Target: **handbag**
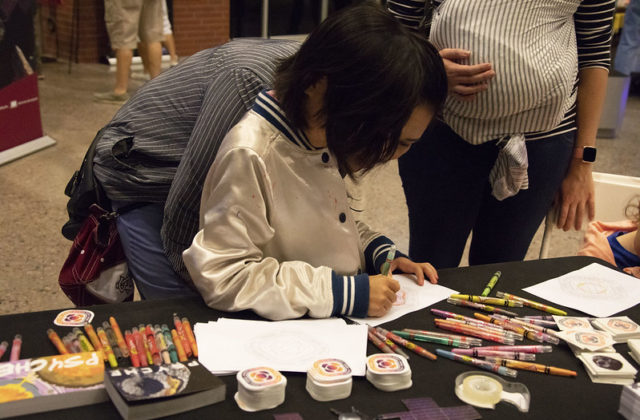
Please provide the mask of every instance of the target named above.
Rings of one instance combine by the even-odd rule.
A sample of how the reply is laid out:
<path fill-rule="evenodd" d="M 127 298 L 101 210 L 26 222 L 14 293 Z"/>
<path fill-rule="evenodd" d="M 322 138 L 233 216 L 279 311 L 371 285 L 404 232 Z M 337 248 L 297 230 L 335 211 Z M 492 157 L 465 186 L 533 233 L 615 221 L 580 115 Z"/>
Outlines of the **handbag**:
<path fill-rule="evenodd" d="M 133 300 L 133 280 L 129 275 L 126 260 L 117 229 L 116 224 L 117 213 L 108 211 L 96 204 L 92 204 L 89 208 L 89 213 L 75 237 L 68 256 L 61 270 L 58 281 L 60 287 L 73 303 L 79 306 L 83 306 L 106 303 L 114 303 Z"/>

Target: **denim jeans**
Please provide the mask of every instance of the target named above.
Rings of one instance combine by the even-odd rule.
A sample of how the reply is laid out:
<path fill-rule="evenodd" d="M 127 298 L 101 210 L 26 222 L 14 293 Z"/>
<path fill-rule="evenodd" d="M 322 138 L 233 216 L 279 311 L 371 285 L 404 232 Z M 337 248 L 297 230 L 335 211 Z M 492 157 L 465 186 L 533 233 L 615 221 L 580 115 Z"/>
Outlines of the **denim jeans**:
<path fill-rule="evenodd" d="M 165 254 L 160 232 L 163 220 L 164 204 L 150 204 L 125 212 L 117 217 L 117 226 L 130 272 L 143 299 L 156 299 L 198 295 L 198 293 L 185 283 L 173 269 Z M 115 210 L 131 203 L 114 201 L 112 205 Z"/>
<path fill-rule="evenodd" d="M 430 262 L 437 268 L 455 267 L 459 264 L 469 233 L 473 231 L 469 260 L 471 265 L 520 260 L 524 259 L 532 238 L 548 211 L 567 171 L 571 159 L 575 137 L 575 131 L 540 140 L 527 141 L 529 189 L 520 191 L 514 196 L 498 202 L 491 194 L 491 187 L 488 179 L 499 150 L 494 140 L 480 145 L 471 145 L 461 138 L 445 124 L 435 120 L 429 127 L 421 140 L 399 159 L 399 168 L 409 212 L 410 238 L 410 256 L 415 261 Z"/>

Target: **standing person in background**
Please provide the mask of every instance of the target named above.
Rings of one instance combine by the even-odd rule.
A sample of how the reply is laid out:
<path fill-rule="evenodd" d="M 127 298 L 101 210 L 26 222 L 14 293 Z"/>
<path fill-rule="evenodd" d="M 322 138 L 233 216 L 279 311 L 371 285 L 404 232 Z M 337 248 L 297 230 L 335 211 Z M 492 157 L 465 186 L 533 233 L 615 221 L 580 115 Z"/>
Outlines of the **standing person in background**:
<path fill-rule="evenodd" d="M 94 93 L 94 101 L 121 104 L 129 99 L 128 88 L 133 52 L 137 45 L 139 39 L 141 43 L 145 43 L 146 53 L 141 55 L 143 60 L 146 60 L 146 66 L 152 79 L 160 74 L 162 49 L 161 44 L 163 37 L 162 5 L 165 0 L 105 0 L 105 21 L 111 44 L 111 48 L 115 50 L 117 63 L 116 68 L 116 82 L 113 91 L 101 93 Z"/>
<path fill-rule="evenodd" d="M 623 28 L 619 43 L 616 50 L 614 65 L 615 70 L 627 76 L 631 76 L 631 81 L 630 92 L 633 94 L 640 94 L 640 0 L 630 0 L 625 11 Z"/>
<path fill-rule="evenodd" d="M 170 56 L 170 66 L 172 67 L 178 64 L 178 56 L 176 50 L 175 42 L 172 29 L 172 26 L 168 16 L 168 9 L 167 5 L 166 0 L 162 0 L 163 8 L 163 35 L 164 37 L 163 44 L 166 48 Z"/>
<path fill-rule="evenodd" d="M 411 257 L 417 260 L 428 260 L 438 268 L 458 266 L 469 234 L 473 230 L 469 261 L 471 265 L 523 259 L 538 227 L 555 200 L 558 212 L 557 225 L 564 230 L 580 229 L 584 218 L 593 219 L 594 205 L 592 172 L 597 128 L 605 95 L 615 0 L 540 1 L 536 0 L 458 0 L 430 1 L 388 0 L 388 7 L 404 24 L 416 28 L 425 12 L 425 3 L 434 4 L 429 37 L 445 60 L 451 94 L 447 99 L 441 120 L 433 124 L 420 142 L 398 161 L 409 210 Z"/>

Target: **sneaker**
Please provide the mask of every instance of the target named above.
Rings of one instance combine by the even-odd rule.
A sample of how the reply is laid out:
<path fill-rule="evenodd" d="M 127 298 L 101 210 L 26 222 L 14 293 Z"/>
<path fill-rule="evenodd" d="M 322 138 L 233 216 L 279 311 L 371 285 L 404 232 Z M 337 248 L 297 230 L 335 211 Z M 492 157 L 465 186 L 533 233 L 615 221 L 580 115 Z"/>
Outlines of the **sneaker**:
<path fill-rule="evenodd" d="M 150 80 L 150 75 L 147 73 L 136 72 L 132 72 L 130 76 L 132 78 L 131 79 L 139 81 L 145 81 L 145 82 Z"/>
<path fill-rule="evenodd" d="M 124 104 L 129 98 L 129 93 L 119 94 L 119 95 L 112 92 L 106 92 L 104 93 L 94 93 L 94 101 L 98 102 L 116 104 Z"/>

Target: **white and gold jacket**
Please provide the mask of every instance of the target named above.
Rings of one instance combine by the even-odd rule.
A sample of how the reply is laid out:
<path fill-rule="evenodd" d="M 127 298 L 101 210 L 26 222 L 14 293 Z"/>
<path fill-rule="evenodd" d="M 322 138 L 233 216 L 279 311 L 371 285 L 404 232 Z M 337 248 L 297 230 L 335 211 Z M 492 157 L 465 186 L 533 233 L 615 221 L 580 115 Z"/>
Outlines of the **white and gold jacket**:
<path fill-rule="evenodd" d="M 262 91 L 254 106 L 226 136 L 205 181 L 200 210 L 200 229 L 191 246 L 183 254 L 185 264 L 197 288 L 210 307 L 226 311 L 252 310 L 266 318 L 276 320 L 294 318 L 306 315 L 321 318 L 337 315 L 367 316 L 369 288 L 368 272 L 377 274 L 392 242 L 353 218 L 344 181 L 338 170 L 336 159 L 326 148 L 315 149 L 301 132 L 290 124 L 274 98 Z"/>

